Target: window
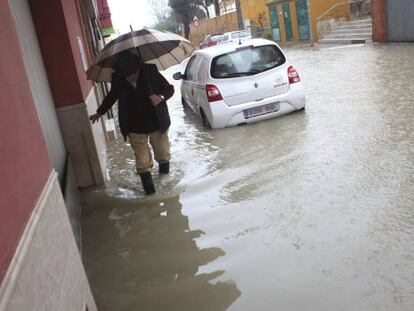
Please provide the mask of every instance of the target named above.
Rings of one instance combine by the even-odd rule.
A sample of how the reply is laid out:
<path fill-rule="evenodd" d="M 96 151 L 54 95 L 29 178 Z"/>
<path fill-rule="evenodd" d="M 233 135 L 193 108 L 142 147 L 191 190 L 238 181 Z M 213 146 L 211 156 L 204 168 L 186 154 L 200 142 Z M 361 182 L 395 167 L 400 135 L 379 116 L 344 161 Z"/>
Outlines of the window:
<path fill-rule="evenodd" d="M 185 75 L 185 80 L 192 81 L 197 81 L 198 77 L 200 76 L 199 69 L 200 66 L 202 62 L 203 58 L 195 54 L 190 60 L 186 68 Z"/>
<path fill-rule="evenodd" d="M 195 55 L 191 57 L 186 67 L 184 75 L 185 76 L 185 80 L 192 80 L 192 69 L 194 61 L 196 56 Z"/>
<path fill-rule="evenodd" d="M 213 59 L 211 69 L 211 77 L 219 79 L 253 75 L 279 66 L 285 63 L 286 59 L 280 50 L 274 45 L 267 45 L 263 46 L 253 47 L 253 46 L 236 49 L 236 51 L 221 55 Z"/>

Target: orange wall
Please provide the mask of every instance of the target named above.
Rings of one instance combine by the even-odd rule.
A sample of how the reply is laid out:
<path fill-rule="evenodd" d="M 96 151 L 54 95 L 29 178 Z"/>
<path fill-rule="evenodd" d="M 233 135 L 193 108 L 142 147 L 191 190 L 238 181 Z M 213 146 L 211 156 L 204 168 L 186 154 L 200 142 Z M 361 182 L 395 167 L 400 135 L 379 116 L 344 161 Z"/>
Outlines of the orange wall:
<path fill-rule="evenodd" d="M 249 19 L 252 25 L 257 26 L 261 26 L 261 24 L 267 25 L 270 24 L 270 18 L 268 8 L 266 4 L 272 1 L 268 0 L 241 0 L 241 6 L 244 19 Z"/>
<path fill-rule="evenodd" d="M 343 4 L 338 12 L 345 17 L 349 19 L 350 17 L 350 9 L 348 0 L 310 0 L 311 13 L 312 27 L 312 32 L 314 41 L 318 41 L 317 32 L 317 19 L 334 6 L 338 4 Z"/>
<path fill-rule="evenodd" d="M 270 17 L 267 3 L 274 3 L 274 1 L 268 0 L 241 0 L 241 2 L 243 17 L 249 19 L 252 25 L 259 26 L 261 22 L 267 25 L 270 24 Z M 317 18 L 323 14 L 333 6 L 339 3 L 348 3 L 348 0 L 310 0 L 311 19 L 310 21 L 314 40 L 317 40 Z M 289 2 L 291 14 L 292 28 L 294 38 L 293 42 L 299 41 L 299 36 L 297 23 L 296 6 L 294 0 L 287 0 L 283 2 Z M 279 14 L 279 23 L 282 42 L 284 42 L 285 34 L 285 30 L 283 16 Z M 278 12 L 282 12 L 282 4 L 277 4 Z M 343 14 L 349 17 L 350 15 L 349 5 L 348 10 L 342 13 Z"/>

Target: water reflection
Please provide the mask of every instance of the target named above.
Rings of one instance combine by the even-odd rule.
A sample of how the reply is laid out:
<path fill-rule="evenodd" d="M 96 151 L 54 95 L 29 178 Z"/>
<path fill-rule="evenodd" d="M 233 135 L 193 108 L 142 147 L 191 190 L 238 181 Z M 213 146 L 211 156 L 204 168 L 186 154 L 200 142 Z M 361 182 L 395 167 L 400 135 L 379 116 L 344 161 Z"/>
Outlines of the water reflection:
<path fill-rule="evenodd" d="M 181 310 L 226 310 L 242 293 L 232 281 L 215 281 L 218 277 L 225 278 L 225 271 L 219 270 L 208 273 L 199 273 L 199 268 L 217 260 L 226 253 L 217 247 L 199 248 L 196 241 L 204 232 L 197 230 L 190 230 L 188 217 L 182 214 L 182 208 L 178 195 L 164 200 L 126 200 L 106 196 L 102 191 L 84 192 L 84 204 L 88 207 L 84 212 L 84 254 L 91 285 L 100 310 Z"/>

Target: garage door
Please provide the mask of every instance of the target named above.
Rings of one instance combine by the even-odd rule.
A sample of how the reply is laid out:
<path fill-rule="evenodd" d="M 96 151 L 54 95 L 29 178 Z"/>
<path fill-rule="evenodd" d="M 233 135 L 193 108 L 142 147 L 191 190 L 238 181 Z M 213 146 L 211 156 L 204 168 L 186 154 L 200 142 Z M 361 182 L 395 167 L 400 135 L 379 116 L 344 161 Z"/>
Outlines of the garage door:
<path fill-rule="evenodd" d="M 388 41 L 414 41 L 414 0 L 387 0 L 387 13 L 388 35 Z"/>
<path fill-rule="evenodd" d="M 28 2 L 28 0 L 9 0 L 9 2 L 15 22 L 17 32 L 23 56 L 25 67 L 34 101 L 47 147 L 49 157 L 51 164 L 59 174 L 60 180 L 63 179 L 66 160 L 66 153 L 56 114 L 50 89 L 42 58 Z"/>

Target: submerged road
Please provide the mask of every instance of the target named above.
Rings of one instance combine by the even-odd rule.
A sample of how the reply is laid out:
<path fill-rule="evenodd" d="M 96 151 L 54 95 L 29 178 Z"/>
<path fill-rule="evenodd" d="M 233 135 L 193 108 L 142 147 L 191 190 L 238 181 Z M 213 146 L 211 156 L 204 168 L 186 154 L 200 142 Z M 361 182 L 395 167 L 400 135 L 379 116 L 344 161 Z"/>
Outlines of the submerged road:
<path fill-rule="evenodd" d="M 154 196 L 144 197 L 138 177 L 135 173 L 133 152 L 120 138 L 108 146 L 109 181 L 106 187 L 84 190 L 83 241 L 85 265 L 99 310 L 145 310 L 212 311 L 217 310 L 346 311 L 408 311 L 414 308 L 414 44 L 391 45 L 368 45 L 338 48 L 288 48 L 286 53 L 299 72 L 307 94 L 307 110 L 263 122 L 240 127 L 213 131 L 204 129 L 197 116 L 181 107 L 178 84 L 175 97 L 169 103 L 173 124 L 170 130 L 173 157 L 170 176 L 159 178 L 155 166 L 154 177 L 158 193 Z M 174 69 L 166 73 L 170 79 Z"/>

